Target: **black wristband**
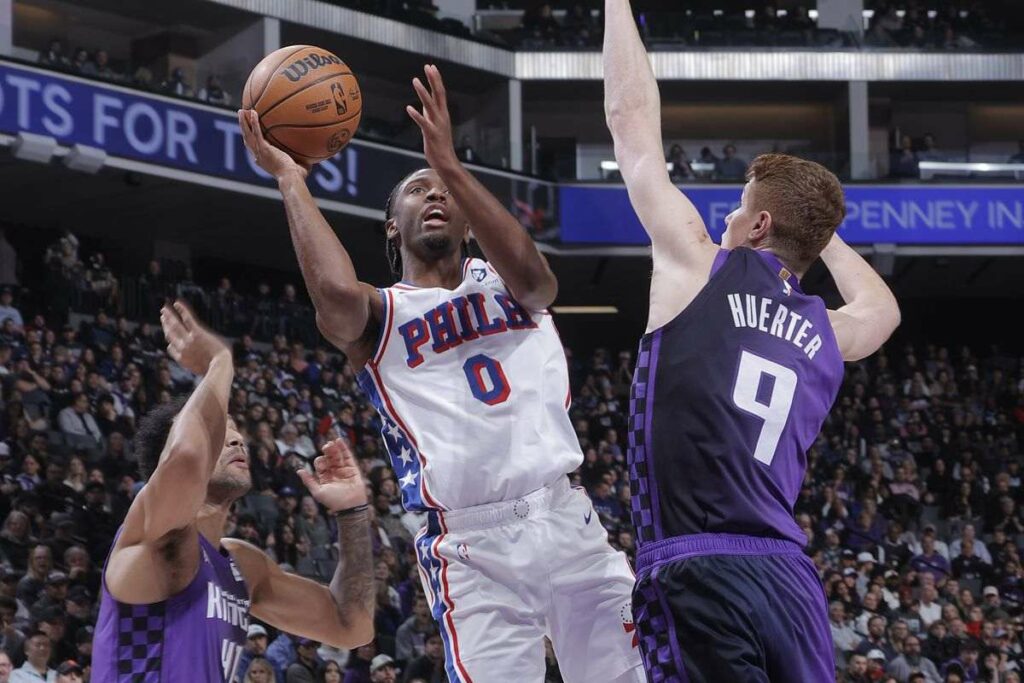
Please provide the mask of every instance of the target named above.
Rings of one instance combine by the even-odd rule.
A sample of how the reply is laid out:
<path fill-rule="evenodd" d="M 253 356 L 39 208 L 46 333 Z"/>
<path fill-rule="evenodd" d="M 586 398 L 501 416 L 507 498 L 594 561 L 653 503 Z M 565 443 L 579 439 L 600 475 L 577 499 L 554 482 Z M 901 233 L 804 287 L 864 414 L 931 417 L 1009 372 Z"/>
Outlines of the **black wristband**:
<path fill-rule="evenodd" d="M 369 503 L 364 503 L 364 504 L 332 513 L 335 518 L 339 518 L 365 511 L 369 508 Z"/>

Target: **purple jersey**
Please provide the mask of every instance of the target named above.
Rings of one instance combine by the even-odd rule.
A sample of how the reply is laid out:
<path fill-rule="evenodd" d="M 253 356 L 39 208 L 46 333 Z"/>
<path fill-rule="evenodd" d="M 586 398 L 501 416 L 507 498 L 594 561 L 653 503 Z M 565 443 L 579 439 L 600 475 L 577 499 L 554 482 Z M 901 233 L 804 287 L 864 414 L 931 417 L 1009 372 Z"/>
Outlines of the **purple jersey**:
<path fill-rule="evenodd" d="M 708 282 L 688 307 L 667 325 L 642 337 L 631 395 L 629 458 L 633 517 L 639 546 L 673 537 L 704 533 L 724 533 L 789 539 L 803 546 L 807 541 L 794 520 L 792 510 L 806 470 L 806 450 L 812 445 L 836 398 L 844 373 L 843 362 L 822 299 L 802 293 L 796 278 L 771 253 L 742 248 L 718 253 Z"/>
<path fill-rule="evenodd" d="M 225 682 L 234 680 L 238 660 L 246 640 L 249 618 L 249 593 L 241 573 L 227 551 L 221 551 L 199 534 L 201 559 L 196 575 L 183 591 L 160 603 L 136 605 L 119 602 L 109 594 L 104 581 L 93 647 L 92 680 L 107 683 L 166 683 Z"/>

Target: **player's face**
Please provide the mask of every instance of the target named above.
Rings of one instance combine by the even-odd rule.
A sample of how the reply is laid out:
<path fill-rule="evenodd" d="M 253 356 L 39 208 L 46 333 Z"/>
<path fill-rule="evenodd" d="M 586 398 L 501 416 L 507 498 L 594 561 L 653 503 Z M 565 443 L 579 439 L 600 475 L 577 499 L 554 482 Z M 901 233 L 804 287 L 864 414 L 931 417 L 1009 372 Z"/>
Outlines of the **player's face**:
<path fill-rule="evenodd" d="M 745 185 L 742 193 L 740 206 L 724 218 L 727 226 L 722 239 L 722 248 L 733 249 L 749 244 L 749 235 L 752 229 L 757 226 L 760 219 L 760 212 L 754 210 L 751 205 L 753 180 Z"/>
<path fill-rule="evenodd" d="M 243 438 L 233 420 L 228 418 L 224 445 L 210 480 L 211 489 L 216 490 L 218 497 L 237 498 L 246 493 L 251 487 L 251 480 L 249 468 L 248 452 Z"/>
<path fill-rule="evenodd" d="M 406 252 L 421 260 L 432 261 L 458 252 L 460 244 L 466 239 L 469 227 L 466 219 L 436 172 L 430 168 L 413 173 L 405 180 L 397 193 L 392 211 L 393 222 L 388 227 L 389 239 L 397 233 Z"/>

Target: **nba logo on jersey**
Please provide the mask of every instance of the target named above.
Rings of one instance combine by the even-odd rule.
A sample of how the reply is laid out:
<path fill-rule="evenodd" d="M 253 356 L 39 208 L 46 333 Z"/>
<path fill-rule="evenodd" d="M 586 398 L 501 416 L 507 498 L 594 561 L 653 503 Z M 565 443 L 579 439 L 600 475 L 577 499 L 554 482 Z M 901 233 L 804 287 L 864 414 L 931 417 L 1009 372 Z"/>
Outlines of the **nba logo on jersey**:
<path fill-rule="evenodd" d="M 481 267 L 472 267 L 470 271 L 474 279 L 478 282 L 483 282 L 486 276 L 486 269 Z"/>

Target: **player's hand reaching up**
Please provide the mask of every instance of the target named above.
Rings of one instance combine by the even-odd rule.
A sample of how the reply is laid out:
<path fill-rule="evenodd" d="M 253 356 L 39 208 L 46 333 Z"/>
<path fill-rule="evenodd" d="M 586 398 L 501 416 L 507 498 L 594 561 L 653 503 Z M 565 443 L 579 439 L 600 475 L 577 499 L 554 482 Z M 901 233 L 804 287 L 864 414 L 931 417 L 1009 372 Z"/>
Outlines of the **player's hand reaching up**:
<path fill-rule="evenodd" d="M 454 147 L 451 122 L 447 103 L 446 92 L 440 72 L 435 65 L 426 65 L 424 69 L 426 78 L 430 86 L 429 90 L 418 77 L 413 79 L 413 86 L 423 106 L 422 113 L 412 106 L 407 106 L 407 112 L 421 130 L 424 143 L 424 151 L 428 164 L 436 171 L 459 163 Z"/>
<path fill-rule="evenodd" d="M 160 317 L 169 355 L 178 363 L 195 374 L 205 375 L 214 359 L 223 354 L 230 358 L 230 350 L 220 338 L 202 325 L 195 317 L 187 305 L 181 301 L 177 301 L 172 305 L 162 306 Z"/>
<path fill-rule="evenodd" d="M 367 504 L 366 486 L 359 468 L 349 447 L 343 439 L 336 439 L 325 444 L 322 448 L 322 455 L 316 458 L 314 462 L 315 475 L 301 468 L 297 473 L 314 498 L 333 514 Z"/>
<path fill-rule="evenodd" d="M 289 172 L 298 172 L 302 178 L 306 177 L 311 169 L 310 165 L 298 163 L 285 152 L 268 142 L 263 134 L 258 115 L 255 110 L 238 110 L 238 118 L 243 140 L 258 166 L 278 180 Z"/>

